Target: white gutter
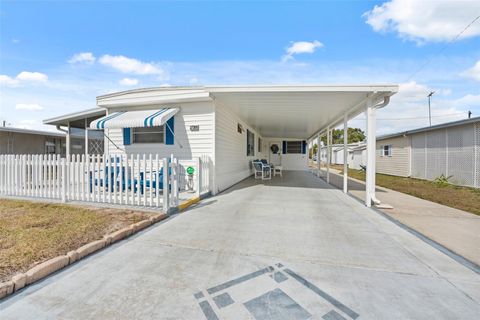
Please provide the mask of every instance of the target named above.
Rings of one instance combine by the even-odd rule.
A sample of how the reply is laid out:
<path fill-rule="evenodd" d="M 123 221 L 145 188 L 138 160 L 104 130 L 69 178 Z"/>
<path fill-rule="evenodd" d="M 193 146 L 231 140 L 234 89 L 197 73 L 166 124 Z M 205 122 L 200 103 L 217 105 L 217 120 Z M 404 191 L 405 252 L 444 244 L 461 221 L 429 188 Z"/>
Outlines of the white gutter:
<path fill-rule="evenodd" d="M 388 105 L 390 101 L 390 96 L 384 96 L 384 101 L 372 107 L 375 110 L 380 109 Z M 375 188 L 374 186 L 373 191 L 371 191 L 371 201 L 376 205 L 380 205 L 381 203 L 381 201 L 375 197 Z M 376 174 L 376 169 L 375 172 L 374 174 Z"/>
<path fill-rule="evenodd" d="M 56 125 L 56 128 L 57 130 L 65 133 L 68 134 L 68 130 L 64 129 L 61 128 L 61 125 Z"/>

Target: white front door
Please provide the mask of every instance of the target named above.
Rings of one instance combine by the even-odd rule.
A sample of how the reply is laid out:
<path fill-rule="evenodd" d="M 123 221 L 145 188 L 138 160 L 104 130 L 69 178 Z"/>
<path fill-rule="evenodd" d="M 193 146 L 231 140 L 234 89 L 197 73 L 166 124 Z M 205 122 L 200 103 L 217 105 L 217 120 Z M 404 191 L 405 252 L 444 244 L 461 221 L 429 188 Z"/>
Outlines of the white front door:
<path fill-rule="evenodd" d="M 280 166 L 281 164 L 281 151 L 282 153 L 281 146 L 281 142 L 270 142 L 269 147 L 269 163 L 273 164 L 275 167 L 275 165 Z M 275 152 L 273 151 L 278 150 Z M 275 145 L 276 147 L 276 148 L 274 147 Z"/>

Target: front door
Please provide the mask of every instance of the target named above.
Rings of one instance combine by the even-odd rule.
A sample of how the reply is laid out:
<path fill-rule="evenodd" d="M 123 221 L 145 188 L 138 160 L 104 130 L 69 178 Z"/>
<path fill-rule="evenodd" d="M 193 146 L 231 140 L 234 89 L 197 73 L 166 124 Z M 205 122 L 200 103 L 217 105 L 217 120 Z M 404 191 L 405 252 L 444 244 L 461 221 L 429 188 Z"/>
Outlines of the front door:
<path fill-rule="evenodd" d="M 273 164 L 275 167 L 275 165 L 280 166 L 281 164 L 281 143 L 277 142 L 271 142 L 269 145 L 269 163 Z"/>

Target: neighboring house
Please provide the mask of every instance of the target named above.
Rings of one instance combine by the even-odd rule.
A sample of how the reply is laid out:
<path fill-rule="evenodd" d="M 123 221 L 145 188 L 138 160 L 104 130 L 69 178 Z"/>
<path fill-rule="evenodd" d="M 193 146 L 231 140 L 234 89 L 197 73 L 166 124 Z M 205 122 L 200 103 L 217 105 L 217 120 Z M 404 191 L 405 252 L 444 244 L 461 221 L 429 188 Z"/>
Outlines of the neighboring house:
<path fill-rule="evenodd" d="M 358 142 L 356 143 L 351 143 L 347 145 L 347 162 L 351 167 L 354 156 L 354 152 L 356 149 L 355 158 L 355 168 L 360 169 L 359 164 L 363 164 L 363 159 L 358 159 L 362 154 L 356 147 L 363 146 L 362 150 L 366 150 L 366 146 L 365 142 Z M 344 164 L 344 144 L 333 144 L 331 147 L 331 164 Z M 321 161 L 325 163 L 327 162 L 327 147 L 322 143 L 320 153 Z M 363 153 L 364 157 L 366 157 L 365 151 Z"/>
<path fill-rule="evenodd" d="M 8 127 L 0 127 L 0 154 L 12 154 L 16 155 L 33 154 L 57 154 L 63 156 L 66 154 L 66 133 L 60 132 L 54 132 Z M 80 155 L 85 154 L 84 133 L 72 129 L 71 138 L 71 154 L 76 154 Z M 103 136 L 96 135 L 96 136 L 91 135 L 89 139 L 90 145 L 102 145 L 96 149 L 103 154 Z"/>
<path fill-rule="evenodd" d="M 367 147 L 365 143 L 360 143 L 356 146 L 351 148 L 349 152 L 348 164 L 349 168 L 360 170 L 364 167 L 366 166 L 367 161 L 367 157 L 366 153 L 367 151 Z"/>
<path fill-rule="evenodd" d="M 23 154 L 65 154 L 65 134 L 63 133 L 33 130 L 9 127 L 0 127 L 0 154 L 14 154 L 18 155 Z"/>
<path fill-rule="evenodd" d="M 377 138 L 376 172 L 386 174 L 432 180 L 442 175 L 451 176 L 450 180 L 453 184 L 480 188 L 480 117 L 468 119 L 382 136 Z"/>
<path fill-rule="evenodd" d="M 200 157 L 208 157 L 211 165 L 210 184 L 213 194 L 226 189 L 251 175 L 251 160 L 264 158 L 275 165 L 281 165 L 284 170 L 304 170 L 308 169 L 307 140 L 315 139 L 319 133 L 340 123 L 346 113 L 351 118 L 364 111 L 368 104 L 372 107 L 380 103 L 388 103 L 389 97 L 397 91 L 397 86 L 374 86 L 370 85 L 336 86 L 301 85 L 297 86 L 226 86 L 147 88 L 109 94 L 97 97 L 97 104 L 99 108 L 45 120 L 45 124 L 83 128 L 87 127 L 91 130 L 105 130 L 105 155 L 157 154 L 162 157 L 173 155 L 180 160 L 188 160 Z M 99 116 L 99 110 L 106 112 L 107 116 Z"/>

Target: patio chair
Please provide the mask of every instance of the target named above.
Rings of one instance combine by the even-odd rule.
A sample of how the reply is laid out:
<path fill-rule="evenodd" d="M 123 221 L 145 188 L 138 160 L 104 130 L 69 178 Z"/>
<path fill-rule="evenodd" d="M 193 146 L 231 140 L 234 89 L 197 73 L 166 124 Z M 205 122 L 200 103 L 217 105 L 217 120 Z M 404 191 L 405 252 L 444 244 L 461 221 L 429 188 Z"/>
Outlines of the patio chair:
<path fill-rule="evenodd" d="M 257 179 L 261 178 L 263 180 L 270 180 L 272 176 L 271 173 L 271 168 L 269 165 L 265 165 L 260 161 L 253 161 L 254 174 L 254 178 Z"/>
<path fill-rule="evenodd" d="M 273 164 L 268 163 L 266 159 L 260 159 L 260 160 L 264 166 L 269 166 L 271 169 L 271 174 L 275 173 L 274 172 L 274 168 Z"/>

